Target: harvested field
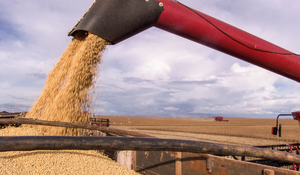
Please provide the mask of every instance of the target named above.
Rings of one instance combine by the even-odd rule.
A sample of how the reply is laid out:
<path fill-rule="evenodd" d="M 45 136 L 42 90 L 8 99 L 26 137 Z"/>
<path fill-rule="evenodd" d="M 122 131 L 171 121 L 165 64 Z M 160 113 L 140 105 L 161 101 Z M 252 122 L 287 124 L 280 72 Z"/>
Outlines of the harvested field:
<path fill-rule="evenodd" d="M 105 116 L 101 116 L 101 118 L 109 118 L 111 122 L 111 127 L 123 129 L 127 129 L 140 132 L 158 137 L 167 138 L 176 138 L 196 140 L 210 141 L 222 143 L 226 143 L 244 145 L 257 145 L 280 144 L 300 142 L 300 138 L 296 134 L 300 129 L 296 120 L 290 119 L 279 119 L 279 123 L 282 124 L 282 137 L 271 135 L 271 128 L 276 125 L 276 119 L 253 119 L 233 118 L 229 118 L 229 122 L 217 122 L 212 118 L 188 118 L 154 117 L 127 117 Z"/>
<path fill-rule="evenodd" d="M 66 150 L 60 151 L 53 150 L 49 151 L 30 151 L 0 152 L 0 168 L 1 174 L 20 174 L 24 175 L 31 174 L 90 174 L 116 175 L 123 174 L 139 174 L 132 170 L 120 165 L 116 162 L 105 156 L 96 151 L 88 151 Z M 43 133 L 30 126 L 26 127 L 21 126 L 17 128 L 13 127 L 10 127 L 0 130 L 0 136 L 11 136 L 34 135 L 43 135 Z"/>

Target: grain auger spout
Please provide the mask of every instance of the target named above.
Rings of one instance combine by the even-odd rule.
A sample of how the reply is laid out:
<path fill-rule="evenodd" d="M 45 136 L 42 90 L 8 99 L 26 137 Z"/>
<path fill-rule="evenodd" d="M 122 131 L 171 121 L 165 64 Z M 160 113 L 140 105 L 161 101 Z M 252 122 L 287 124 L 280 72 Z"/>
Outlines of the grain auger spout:
<path fill-rule="evenodd" d="M 154 0 L 97 0 L 90 9 L 79 22 L 69 34 L 70 35 L 74 35 L 78 31 L 88 31 L 99 36 L 113 44 L 119 43 L 124 40 L 153 26 L 158 20 L 163 10 L 164 10 L 163 5 L 161 2 Z"/>
<path fill-rule="evenodd" d="M 174 0 L 97 0 L 91 8 L 68 35 L 75 35 L 77 31 L 88 31 L 101 37 L 114 44 L 118 43 L 128 38 L 153 26 L 175 34 L 185 38 L 204 45 L 256 65 L 299 82 L 300 82 L 300 56 L 239 29 L 212 17 L 186 6 L 179 2 Z"/>

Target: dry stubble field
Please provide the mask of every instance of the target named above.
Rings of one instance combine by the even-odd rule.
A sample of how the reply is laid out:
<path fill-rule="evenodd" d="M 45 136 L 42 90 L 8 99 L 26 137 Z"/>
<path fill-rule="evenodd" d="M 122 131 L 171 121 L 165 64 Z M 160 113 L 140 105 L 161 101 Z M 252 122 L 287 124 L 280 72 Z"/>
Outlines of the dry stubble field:
<path fill-rule="evenodd" d="M 152 135 L 156 137 L 195 140 L 207 141 L 241 145 L 267 145 L 282 144 L 300 142 L 300 137 L 297 135 L 300 130 L 298 123 L 299 122 L 292 119 L 279 119 L 279 123 L 282 124 L 282 137 L 271 135 L 271 128 L 276 125 L 275 117 L 272 119 L 257 119 L 235 118 L 227 118 L 230 122 L 217 122 L 212 118 L 204 118 L 158 117 L 139 117 L 121 116 L 123 117 L 115 116 L 100 116 L 98 117 L 110 119 L 110 127 L 135 131 Z"/>

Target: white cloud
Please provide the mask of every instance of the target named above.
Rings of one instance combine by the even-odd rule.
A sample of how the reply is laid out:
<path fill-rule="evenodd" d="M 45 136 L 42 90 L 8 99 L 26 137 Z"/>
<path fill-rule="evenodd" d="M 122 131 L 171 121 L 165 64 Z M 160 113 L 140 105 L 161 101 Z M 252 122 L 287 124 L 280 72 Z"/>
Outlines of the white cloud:
<path fill-rule="evenodd" d="M 114 110 L 109 110 L 109 114 L 110 113 L 116 114 L 118 112 Z"/>
<path fill-rule="evenodd" d="M 178 111 L 180 109 L 178 108 L 174 108 L 176 107 L 168 106 L 170 107 L 165 107 L 162 109 L 169 111 Z"/>
<path fill-rule="evenodd" d="M 165 63 L 161 61 L 148 61 L 150 62 L 145 62 L 144 64 L 137 67 L 132 72 L 128 74 L 129 76 L 131 75 L 136 77 L 143 78 L 151 80 L 157 80 L 155 79 L 164 80 L 169 80 L 169 73 L 171 72 L 171 68 Z"/>

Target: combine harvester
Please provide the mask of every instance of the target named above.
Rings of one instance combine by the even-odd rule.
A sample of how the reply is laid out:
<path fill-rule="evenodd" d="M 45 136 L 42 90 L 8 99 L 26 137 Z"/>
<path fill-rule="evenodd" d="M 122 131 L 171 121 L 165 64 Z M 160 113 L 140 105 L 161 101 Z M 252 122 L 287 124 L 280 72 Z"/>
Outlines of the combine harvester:
<path fill-rule="evenodd" d="M 152 138 L 148 135 L 92 125 L 85 125 L 61 123 L 55 126 L 86 128 L 126 136 L 136 136 L 134 137 L 74 137 L 52 136 L 30 137 L 7 137 L 0 139 L 0 151 L 10 151 L 60 149 L 107 150 L 116 152 L 116 158 L 118 162 L 127 166 L 138 172 L 145 174 L 260 174 L 266 175 L 293 174 L 299 174 L 295 171 L 273 167 L 285 165 L 290 166 L 293 170 L 297 170 L 300 163 L 300 156 L 292 153 L 288 153 L 284 147 L 281 152 L 267 147 L 262 148 L 231 145 L 197 141 Z M 69 34 L 73 36 L 78 32 L 91 32 L 114 44 L 118 43 L 153 26 L 230 55 L 256 65 L 296 81 L 300 83 L 300 56 L 250 34 L 212 17 L 186 6 L 175 0 L 97 0 L 90 9 Z M 48 125 L 45 121 L 20 121 L 19 124 L 23 122 Z M 7 119 L 4 123 L 19 122 Z M 221 157 L 222 156 L 231 156 L 238 160 Z M 248 157 L 256 157 L 255 161 L 251 159 Z M 125 152 L 125 156 L 120 156 Z M 123 152 L 119 150 L 128 150 Z"/>
<path fill-rule="evenodd" d="M 218 122 L 228 122 L 228 120 L 223 120 L 225 119 L 221 116 L 214 116 L 214 120 Z"/>

